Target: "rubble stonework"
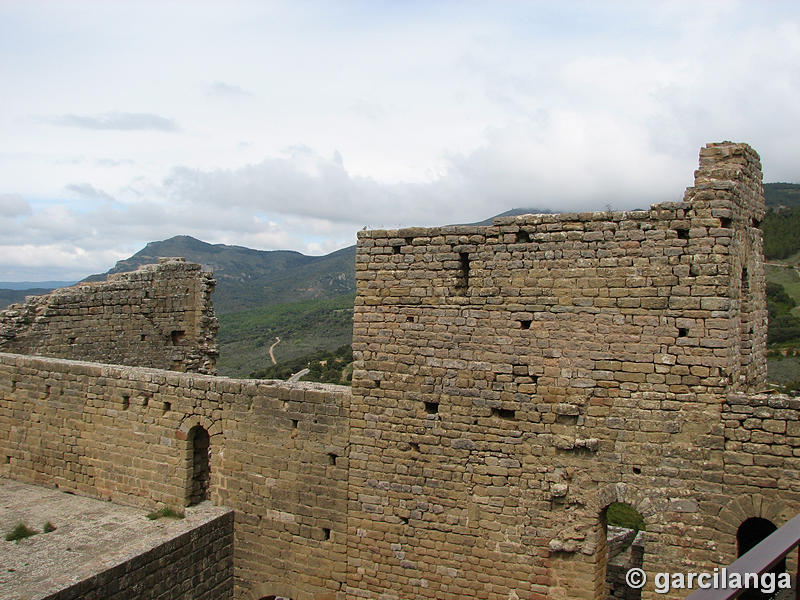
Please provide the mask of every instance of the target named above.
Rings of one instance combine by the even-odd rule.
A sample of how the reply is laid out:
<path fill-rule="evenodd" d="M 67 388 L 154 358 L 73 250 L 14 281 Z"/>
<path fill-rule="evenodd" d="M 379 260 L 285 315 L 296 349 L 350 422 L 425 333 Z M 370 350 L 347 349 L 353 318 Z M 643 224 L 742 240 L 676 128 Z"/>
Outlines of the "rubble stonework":
<path fill-rule="evenodd" d="M 711 570 L 735 560 L 737 528 L 750 517 L 763 517 L 780 526 L 800 510 L 800 400 L 761 393 L 765 385 L 766 306 L 761 236 L 757 226 L 764 212 L 759 158 L 747 145 L 726 142 L 702 148 L 695 184 L 680 202 L 658 204 L 645 211 L 523 216 L 497 219 L 493 225 L 366 231 L 358 234 L 353 387 L 244 380 L 8 354 L 0 355 L 0 432 L 0 475 L 139 505 L 187 504 L 204 454 L 191 444 L 197 426 L 210 434 L 210 500 L 235 509 L 235 598 L 255 600 L 270 596 L 322 600 L 606 598 L 606 509 L 612 502 L 628 502 L 645 518 L 643 567 L 652 577 L 641 598 L 657 598 L 652 585 L 654 572 Z"/>
<path fill-rule="evenodd" d="M 0 312 L 0 351 L 204 373 L 214 373 L 217 352 L 216 339 L 217 323 L 210 297 L 216 283 L 211 275 L 202 271 L 199 265 L 184 262 L 182 258 L 164 258 L 156 265 L 147 265 L 135 271 L 109 275 L 106 282 L 81 284 L 56 290 L 47 295 L 28 297 L 25 303 L 15 304 Z"/>

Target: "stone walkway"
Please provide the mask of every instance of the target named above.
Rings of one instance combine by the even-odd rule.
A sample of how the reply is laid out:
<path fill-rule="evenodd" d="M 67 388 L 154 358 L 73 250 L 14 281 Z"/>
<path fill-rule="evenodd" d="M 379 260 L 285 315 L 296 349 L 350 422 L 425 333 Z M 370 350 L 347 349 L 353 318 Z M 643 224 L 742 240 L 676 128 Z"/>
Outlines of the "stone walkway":
<path fill-rule="evenodd" d="M 205 503 L 187 509 L 185 519 L 160 519 L 152 521 L 146 518 L 147 510 L 124 506 L 0 478 L 0 586 L 0 598 L 7 600 L 36 600 L 116 565 L 223 514 L 230 509 Z M 5 535 L 21 522 L 40 533 L 17 542 L 5 541 Z M 41 531 L 47 521 L 57 528 L 48 534 Z"/>

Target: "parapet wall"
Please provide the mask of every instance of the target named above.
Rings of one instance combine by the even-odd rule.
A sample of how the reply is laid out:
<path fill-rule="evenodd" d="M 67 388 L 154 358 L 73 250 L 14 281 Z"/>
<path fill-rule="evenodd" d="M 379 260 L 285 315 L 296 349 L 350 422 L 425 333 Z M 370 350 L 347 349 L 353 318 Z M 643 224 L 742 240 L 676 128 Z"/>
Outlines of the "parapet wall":
<path fill-rule="evenodd" d="M 217 323 L 210 297 L 215 283 L 211 274 L 202 272 L 199 265 L 186 263 L 181 259 L 160 259 L 159 265 L 147 265 L 133 272 L 108 275 L 107 281 L 62 288 L 43 296 L 28 297 L 24 304 L 15 304 L 0 312 L 0 351 L 193 372 L 214 373 L 217 352 L 216 339 Z"/>
<path fill-rule="evenodd" d="M 198 425 L 210 436 L 210 500 L 236 510 L 235 569 L 237 597 L 249 600 L 271 595 L 320 600 L 336 597 L 344 579 L 347 496 L 349 388 L 329 385 L 229 379 L 167 371 L 0 353 L 0 476 L 26 482 L 53 485 L 66 491 L 153 509 L 164 505 L 178 509 L 188 503 L 192 493 L 194 450 L 190 433 Z"/>
<path fill-rule="evenodd" d="M 43 600 L 84 600 L 88 598 L 115 600 L 156 600 L 166 598 L 173 600 L 225 600 L 233 598 L 234 587 L 233 568 L 233 513 L 229 512 L 147 551 L 104 571 L 43 598 Z"/>

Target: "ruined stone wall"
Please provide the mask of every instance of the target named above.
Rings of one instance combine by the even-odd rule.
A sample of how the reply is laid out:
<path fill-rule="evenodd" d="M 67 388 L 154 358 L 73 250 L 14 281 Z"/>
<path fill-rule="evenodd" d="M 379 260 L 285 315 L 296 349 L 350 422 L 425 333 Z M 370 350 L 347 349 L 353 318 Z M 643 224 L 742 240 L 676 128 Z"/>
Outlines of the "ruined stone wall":
<path fill-rule="evenodd" d="M 233 513 L 229 512 L 146 552 L 134 557 L 103 572 L 47 596 L 42 600 L 73 600 L 93 598 L 107 600 L 155 600 L 165 598 L 172 600 L 223 600 L 232 599 L 234 590 L 233 565 Z"/>
<path fill-rule="evenodd" d="M 15 304 L 0 312 L 0 351 L 195 372 L 214 373 L 217 354 L 216 339 L 217 324 L 210 298 L 215 282 L 210 274 L 202 272 L 199 265 L 184 262 L 180 259 L 160 259 L 159 265 L 147 265 L 134 272 L 109 275 L 106 282 L 84 284 L 56 290 L 44 296 L 29 297 L 24 304 Z"/>
<path fill-rule="evenodd" d="M 604 509 L 615 500 L 630 503 L 642 513 L 648 526 L 644 569 L 652 571 L 706 563 L 715 533 L 706 525 L 703 502 L 724 492 L 723 437 L 720 411 L 728 390 L 754 391 L 764 386 L 766 321 L 760 232 L 754 227 L 764 211 L 759 158 L 747 145 L 724 143 L 703 148 L 695 186 L 687 190 L 684 201 L 655 205 L 648 211 L 523 216 L 497 219 L 493 226 L 359 232 L 355 321 L 348 530 L 348 594 L 387 598 L 592 598 L 603 596 L 605 561 Z"/>
<path fill-rule="evenodd" d="M 251 600 L 274 594 L 300 600 L 342 598 L 338 593 L 344 578 L 347 496 L 348 388 L 329 385 L 229 379 L 143 368 L 107 365 L 0 353 L 0 476 L 59 488 L 94 497 L 155 509 L 162 505 L 178 508 L 186 504 L 192 488 L 194 454 L 189 432 L 198 425 L 210 434 L 210 500 L 236 510 L 235 557 L 236 598 Z"/>

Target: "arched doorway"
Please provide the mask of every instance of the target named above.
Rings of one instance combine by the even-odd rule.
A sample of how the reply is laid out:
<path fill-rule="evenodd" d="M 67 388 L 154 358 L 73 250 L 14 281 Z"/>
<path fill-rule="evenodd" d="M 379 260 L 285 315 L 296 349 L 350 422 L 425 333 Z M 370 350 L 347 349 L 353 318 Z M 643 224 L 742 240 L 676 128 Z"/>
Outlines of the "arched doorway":
<path fill-rule="evenodd" d="M 737 556 L 740 557 L 756 546 L 767 537 L 777 530 L 777 526 L 767 519 L 757 517 L 753 517 L 745 520 L 739 527 L 736 534 L 737 544 Z M 747 600 L 755 600 L 768 598 L 772 595 L 763 594 L 758 590 L 748 590 L 738 597 Z M 777 574 L 782 573 L 786 571 L 786 560 L 785 557 L 768 571 Z"/>
<path fill-rule="evenodd" d="M 191 478 L 187 491 L 187 501 L 189 506 L 197 504 L 209 498 L 210 468 L 210 438 L 207 430 L 200 425 L 196 425 L 190 429 L 188 436 L 191 466 Z"/>
<path fill-rule="evenodd" d="M 606 581 L 607 599 L 612 600 L 639 600 L 641 596 L 641 589 L 633 588 L 626 584 L 625 576 L 629 569 L 642 567 L 644 554 L 644 534 L 645 526 L 643 517 L 637 510 L 627 503 L 619 502 L 614 502 L 606 508 L 603 515 L 606 526 L 605 553 Z"/>

